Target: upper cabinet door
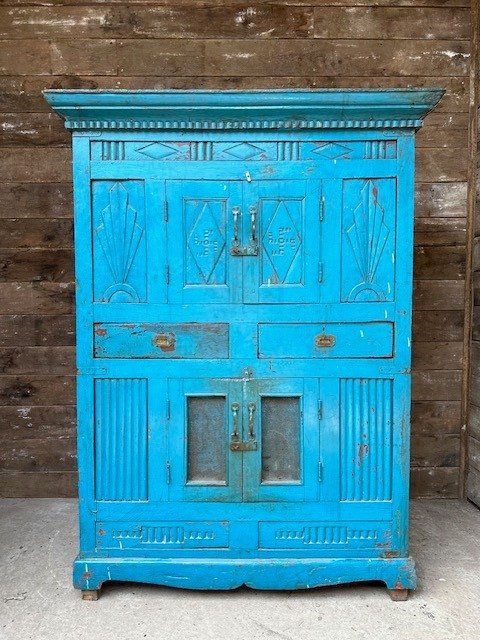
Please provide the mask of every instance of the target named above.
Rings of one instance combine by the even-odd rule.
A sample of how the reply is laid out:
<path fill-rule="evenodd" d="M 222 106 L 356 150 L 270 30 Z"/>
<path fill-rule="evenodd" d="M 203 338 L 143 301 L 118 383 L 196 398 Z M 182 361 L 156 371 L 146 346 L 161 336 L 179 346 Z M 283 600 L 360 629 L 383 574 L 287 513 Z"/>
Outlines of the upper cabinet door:
<path fill-rule="evenodd" d="M 319 379 L 256 379 L 245 384 L 243 411 L 243 437 L 246 442 L 256 441 L 257 446 L 250 451 L 245 451 L 243 459 L 243 500 L 247 502 L 264 501 L 314 501 L 318 499 L 319 485 Z"/>
<path fill-rule="evenodd" d="M 241 260 L 232 256 L 230 250 L 239 220 L 238 212 L 241 208 L 241 187 L 239 183 L 228 181 L 179 181 L 167 182 L 168 226 L 169 286 L 169 301 L 176 303 L 224 303 L 241 301 Z"/>
<path fill-rule="evenodd" d="M 258 255 L 244 257 L 244 301 L 248 303 L 297 303 L 318 302 L 320 295 L 320 282 L 322 278 L 322 267 L 320 253 L 320 223 L 323 213 L 323 205 L 320 182 L 315 180 L 295 180 L 273 181 L 267 180 L 244 184 L 243 203 L 243 236 L 258 245 Z"/>

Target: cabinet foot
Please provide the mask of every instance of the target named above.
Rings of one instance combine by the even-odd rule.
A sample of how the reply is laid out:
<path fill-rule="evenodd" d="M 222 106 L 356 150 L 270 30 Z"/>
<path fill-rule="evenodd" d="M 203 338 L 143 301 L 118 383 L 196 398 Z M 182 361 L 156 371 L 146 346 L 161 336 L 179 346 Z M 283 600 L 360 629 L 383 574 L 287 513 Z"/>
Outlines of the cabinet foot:
<path fill-rule="evenodd" d="M 409 591 L 408 589 L 402 588 L 397 588 L 395 589 L 390 589 L 388 590 L 391 600 L 397 602 L 401 601 L 405 601 L 408 599 Z"/>
<path fill-rule="evenodd" d="M 82 590 L 82 600 L 89 601 L 97 601 L 99 597 L 99 590 L 95 589 L 96 590 Z"/>

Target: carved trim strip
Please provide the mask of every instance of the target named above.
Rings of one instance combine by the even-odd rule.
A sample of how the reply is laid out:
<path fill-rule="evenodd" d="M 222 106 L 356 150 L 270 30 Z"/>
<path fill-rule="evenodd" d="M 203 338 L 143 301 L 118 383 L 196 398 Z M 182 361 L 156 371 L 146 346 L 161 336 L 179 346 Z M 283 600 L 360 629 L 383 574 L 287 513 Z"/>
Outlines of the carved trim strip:
<path fill-rule="evenodd" d="M 300 141 L 288 141 L 282 142 L 281 140 L 278 144 L 278 161 L 294 161 L 300 159 Z"/>
<path fill-rule="evenodd" d="M 104 549 L 118 549 L 127 551 L 133 549 L 147 551 L 153 550 L 188 549 L 229 548 L 229 523 L 225 521 L 221 522 L 170 521 L 139 523 L 125 521 L 121 522 L 97 522 L 97 547 Z"/>
<path fill-rule="evenodd" d="M 371 541 L 379 539 L 379 532 L 375 529 L 352 529 L 346 526 L 328 525 L 306 525 L 301 530 L 289 529 L 277 529 L 274 534 L 275 540 L 284 541 L 300 541 L 305 545 L 346 545 L 353 540 Z"/>
<path fill-rule="evenodd" d="M 100 120 L 82 119 L 74 120 L 68 119 L 65 123 L 66 128 L 74 130 L 179 130 L 240 130 L 281 129 L 293 130 L 304 129 L 347 129 L 406 128 L 419 128 L 422 124 L 422 120 L 418 119 L 384 120 L 249 120 L 193 121 L 136 120 Z"/>
<path fill-rule="evenodd" d="M 116 540 L 132 539 L 137 540 L 139 544 L 145 544 L 149 545 L 154 544 L 166 545 L 175 544 L 173 545 L 183 544 L 189 541 L 196 541 L 200 542 L 209 540 L 213 541 L 216 537 L 214 530 L 198 528 L 193 530 L 187 529 L 183 526 L 166 526 L 142 526 L 140 529 L 112 531 L 112 538 Z"/>

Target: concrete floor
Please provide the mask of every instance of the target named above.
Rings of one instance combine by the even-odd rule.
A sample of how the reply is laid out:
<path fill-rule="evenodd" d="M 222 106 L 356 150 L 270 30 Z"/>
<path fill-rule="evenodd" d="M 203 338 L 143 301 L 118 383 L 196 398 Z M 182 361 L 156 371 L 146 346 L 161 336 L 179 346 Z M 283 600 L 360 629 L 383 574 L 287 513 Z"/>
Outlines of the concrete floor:
<path fill-rule="evenodd" d="M 83 602 L 71 585 L 71 562 L 76 552 L 76 502 L 72 500 L 0 500 L 0 557 L 2 572 L 0 583 L 0 640 L 113 640 L 162 639 L 169 640 L 240 640 L 281 639 L 285 640 L 390 639 L 468 640 L 480 637 L 480 511 L 469 504 L 446 500 L 417 500 L 412 503 L 412 555 L 417 559 L 420 587 L 406 603 L 392 603 L 383 586 L 362 584 L 295 592 L 256 592 L 246 589 L 230 592 L 191 592 L 137 584 L 115 584 L 104 587 L 99 602 Z"/>

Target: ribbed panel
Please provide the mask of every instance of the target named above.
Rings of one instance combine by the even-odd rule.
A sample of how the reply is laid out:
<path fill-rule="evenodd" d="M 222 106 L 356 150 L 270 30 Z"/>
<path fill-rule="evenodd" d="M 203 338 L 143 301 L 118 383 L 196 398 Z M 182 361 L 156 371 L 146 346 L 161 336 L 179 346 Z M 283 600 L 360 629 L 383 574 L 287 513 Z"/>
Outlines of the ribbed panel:
<path fill-rule="evenodd" d="M 102 160 L 125 160 L 125 141 L 102 141 Z"/>
<path fill-rule="evenodd" d="M 300 156 L 300 143 L 297 141 L 284 141 L 278 142 L 278 160 L 282 161 L 284 160 L 288 161 L 295 160 L 299 160 Z"/>
<path fill-rule="evenodd" d="M 196 142 L 190 142 L 190 152 L 191 160 L 197 161 L 206 160 L 212 160 L 213 147 L 213 143 L 209 141 L 200 141 Z"/>
<path fill-rule="evenodd" d="M 341 462 L 341 501 L 380 501 L 391 500 L 392 494 L 391 480 L 392 472 L 392 379 L 341 379 Z"/>
<path fill-rule="evenodd" d="M 375 140 L 370 141 L 365 141 L 365 159 L 391 159 L 396 158 L 396 141 Z"/>
<path fill-rule="evenodd" d="M 127 501 L 147 500 L 147 381 L 143 379 L 96 379 L 95 384 L 95 448 L 96 500 Z"/>

